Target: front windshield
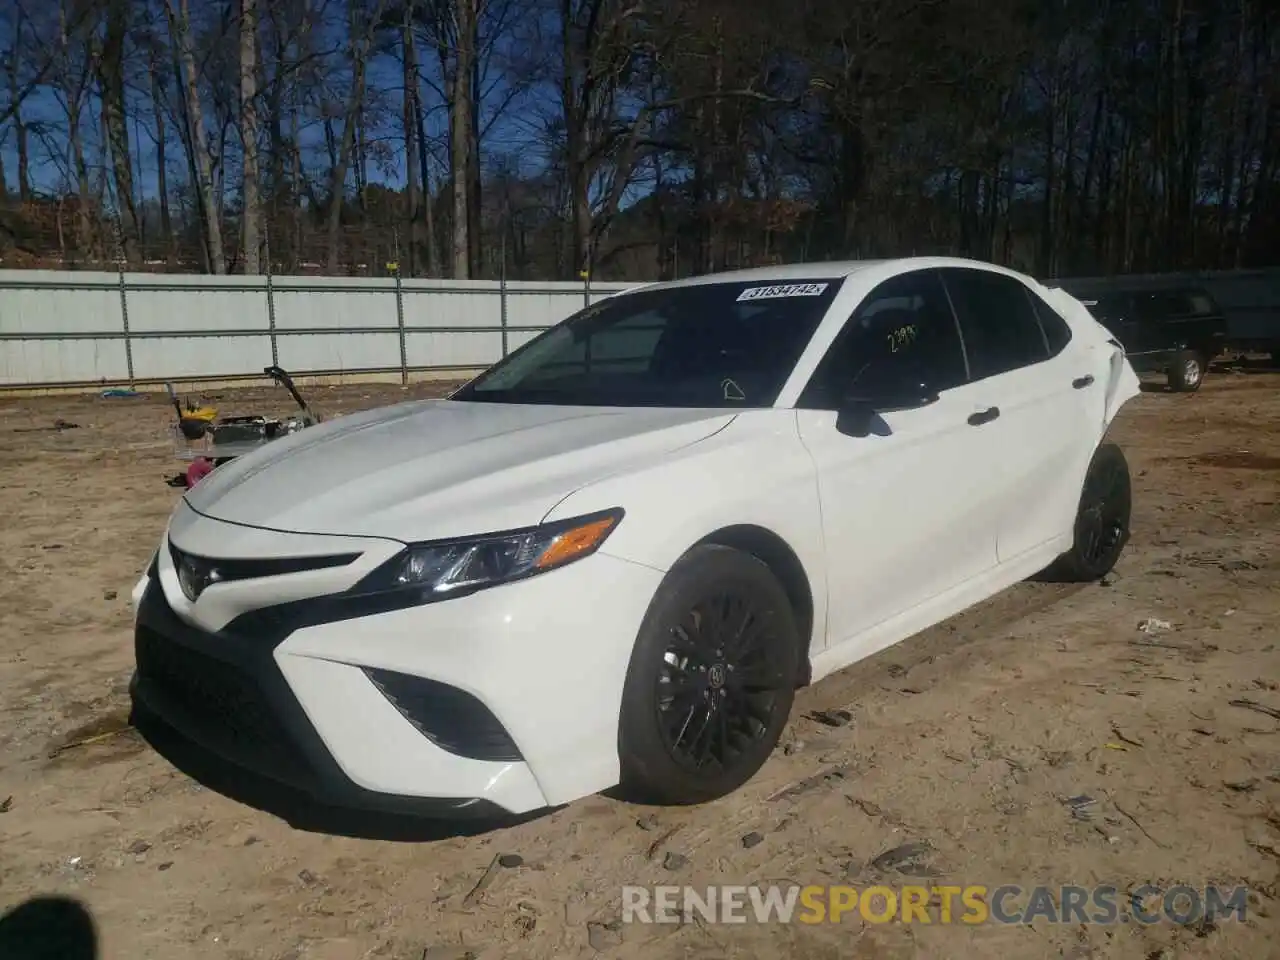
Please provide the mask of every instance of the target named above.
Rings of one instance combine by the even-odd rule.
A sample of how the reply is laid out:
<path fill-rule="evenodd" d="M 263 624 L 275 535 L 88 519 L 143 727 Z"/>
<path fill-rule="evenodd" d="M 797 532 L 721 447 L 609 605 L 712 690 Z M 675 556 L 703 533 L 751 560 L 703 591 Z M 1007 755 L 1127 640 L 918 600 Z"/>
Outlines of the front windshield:
<path fill-rule="evenodd" d="M 454 401 L 605 406 L 728 407 L 771 407 L 840 287 L 839 279 L 778 283 L 715 283 L 644 290 L 618 295 L 593 304 L 535 338 L 453 395 Z"/>

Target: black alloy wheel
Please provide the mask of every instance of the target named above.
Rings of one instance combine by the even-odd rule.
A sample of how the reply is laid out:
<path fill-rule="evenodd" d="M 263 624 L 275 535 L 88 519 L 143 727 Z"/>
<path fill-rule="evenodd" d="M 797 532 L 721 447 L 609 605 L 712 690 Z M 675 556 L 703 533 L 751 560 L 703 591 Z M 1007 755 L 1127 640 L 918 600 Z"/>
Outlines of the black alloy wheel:
<path fill-rule="evenodd" d="M 1130 470 L 1122 451 L 1116 444 L 1105 443 L 1097 449 L 1087 472 L 1080 499 L 1074 527 L 1074 542 L 1072 548 L 1055 563 L 1052 572 L 1062 579 L 1081 582 L 1099 579 L 1112 570 L 1128 542 L 1132 502 Z"/>
<path fill-rule="evenodd" d="M 667 647 L 656 685 L 655 706 L 666 746 L 676 760 L 691 771 L 733 769 L 744 753 L 769 733 L 770 720 L 781 698 L 789 695 L 795 679 L 791 663 L 781 662 L 780 651 L 789 656 L 787 645 L 777 643 L 777 621 L 745 584 L 737 583 L 707 597 L 670 628 Z"/>
<path fill-rule="evenodd" d="M 624 790 L 636 800 L 681 804 L 704 802 L 730 793 L 757 773 L 775 746 L 790 713 L 803 652 L 789 596 L 765 563 L 744 552 L 716 544 L 694 547 L 669 572 L 649 608 L 635 644 L 624 688 L 619 730 L 619 756 Z"/>

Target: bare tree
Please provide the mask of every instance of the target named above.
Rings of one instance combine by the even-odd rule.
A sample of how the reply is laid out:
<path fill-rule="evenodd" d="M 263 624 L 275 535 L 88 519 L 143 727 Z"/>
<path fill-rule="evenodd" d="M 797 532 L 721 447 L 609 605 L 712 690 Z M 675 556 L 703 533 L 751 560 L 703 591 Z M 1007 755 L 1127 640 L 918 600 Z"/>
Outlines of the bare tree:
<path fill-rule="evenodd" d="M 211 160 L 205 132 L 204 112 L 194 56 L 188 0 L 178 0 L 178 9 L 174 11 L 171 0 L 164 0 L 171 40 L 180 64 L 185 96 L 186 143 L 192 163 L 199 206 L 206 261 L 210 272 L 219 275 L 226 273 L 220 218 L 220 204 L 215 201 Z"/>
<path fill-rule="evenodd" d="M 388 0 L 377 0 L 372 12 L 367 11 L 359 0 L 349 0 L 348 8 L 349 54 L 351 63 L 352 77 L 344 114 L 341 141 L 331 144 L 332 156 L 327 230 L 328 264 L 330 271 L 336 272 L 339 265 L 341 237 L 340 228 L 347 173 L 350 166 L 365 95 L 369 55 L 374 33 L 381 19 Z"/>
<path fill-rule="evenodd" d="M 472 254 L 469 238 L 470 218 L 469 207 L 471 175 L 473 106 L 472 99 L 477 13 L 477 0 L 453 0 L 454 27 L 457 45 L 450 108 L 450 139 L 453 207 L 452 234 L 453 277 L 460 279 L 469 278 Z"/>
<path fill-rule="evenodd" d="M 256 108 L 257 87 L 256 40 L 258 21 L 256 0 L 241 0 L 240 13 L 240 130 L 243 155 L 242 217 L 243 225 L 244 273 L 257 275 L 260 271 L 259 221 L 260 217 L 258 155 L 258 126 Z"/>
<path fill-rule="evenodd" d="M 98 62 L 102 122 L 108 141 L 114 182 L 119 226 L 119 241 L 123 260 L 135 266 L 140 262 L 139 229 L 133 178 L 133 168 L 127 124 L 127 107 L 125 95 L 125 47 L 129 26 L 129 0 L 106 0 L 105 23 L 101 52 Z"/>
<path fill-rule="evenodd" d="M 19 199 L 25 203 L 31 199 L 30 162 L 28 131 L 22 115 L 22 105 L 30 90 L 38 81 L 33 79 L 24 93 L 21 81 L 24 63 L 23 48 L 28 39 L 26 28 L 27 19 L 23 7 L 18 6 L 13 19 L 9 44 L 3 61 L 8 86 L 9 102 L 7 113 L 0 121 L 12 119 L 18 163 L 17 171 Z"/>

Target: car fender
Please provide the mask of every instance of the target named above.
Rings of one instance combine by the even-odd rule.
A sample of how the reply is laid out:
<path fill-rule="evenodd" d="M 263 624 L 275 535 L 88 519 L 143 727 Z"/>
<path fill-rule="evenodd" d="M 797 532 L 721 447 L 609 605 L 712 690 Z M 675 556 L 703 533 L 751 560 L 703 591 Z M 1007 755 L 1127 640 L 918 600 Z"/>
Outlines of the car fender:
<path fill-rule="evenodd" d="M 814 637 L 825 636 L 826 585 L 824 549 L 817 481 L 813 463 L 796 434 L 794 411 L 782 409 L 745 410 L 732 424 L 711 437 L 674 452 L 641 469 L 605 478 L 576 490 L 557 505 L 544 519 L 548 522 L 620 507 L 626 512 L 622 521 L 601 547 L 601 553 L 666 572 L 692 547 L 725 528 L 748 526 L 761 528 L 784 542 L 796 556 L 807 580 L 814 611 Z"/>
<path fill-rule="evenodd" d="M 1099 438 L 1105 433 L 1122 407 L 1140 393 L 1140 381 L 1131 364 L 1119 339 L 1095 317 L 1081 301 L 1060 287 L 1042 287 L 1041 292 L 1052 307 L 1065 316 L 1076 335 L 1083 336 L 1092 352 L 1100 351 L 1105 358 L 1105 400 Z"/>
<path fill-rule="evenodd" d="M 1108 375 L 1103 428 L 1104 433 L 1109 427 L 1121 408 L 1140 393 L 1140 381 L 1127 358 L 1124 349 L 1118 341 L 1109 337 L 1105 344 L 1111 348 L 1108 360 Z"/>

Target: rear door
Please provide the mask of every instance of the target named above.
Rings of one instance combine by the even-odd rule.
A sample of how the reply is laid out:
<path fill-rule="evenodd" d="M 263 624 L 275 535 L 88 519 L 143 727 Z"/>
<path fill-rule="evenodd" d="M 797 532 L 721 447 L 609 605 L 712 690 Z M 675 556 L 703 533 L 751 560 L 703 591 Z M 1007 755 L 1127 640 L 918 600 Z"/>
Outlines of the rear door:
<path fill-rule="evenodd" d="M 973 385 L 985 385 L 996 412 L 990 426 L 990 460 L 984 465 L 989 483 L 1005 493 L 996 525 L 997 555 L 1001 563 L 1013 561 L 1071 533 L 1078 498 L 1099 422 L 1104 385 L 1090 374 L 1095 365 L 1085 344 L 1073 342 L 1069 325 L 1044 300 L 1016 277 L 982 269 L 948 268 L 941 272 L 960 323 Z"/>

